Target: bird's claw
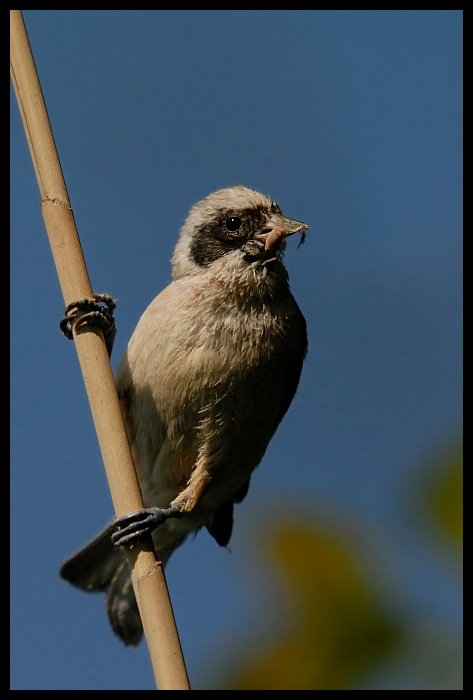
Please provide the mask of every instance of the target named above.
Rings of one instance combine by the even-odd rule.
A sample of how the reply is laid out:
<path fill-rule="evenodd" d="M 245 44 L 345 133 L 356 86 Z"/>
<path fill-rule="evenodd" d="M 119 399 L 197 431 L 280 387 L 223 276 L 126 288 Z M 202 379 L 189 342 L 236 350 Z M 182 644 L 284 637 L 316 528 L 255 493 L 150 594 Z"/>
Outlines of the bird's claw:
<path fill-rule="evenodd" d="M 154 507 L 141 509 L 116 519 L 113 524 L 114 528 L 120 528 L 112 534 L 111 538 L 114 545 L 119 546 L 136 544 L 138 541 L 151 534 L 155 529 L 169 518 L 181 517 L 183 514 L 176 505 L 166 509 Z"/>
<path fill-rule="evenodd" d="M 116 330 L 115 321 L 113 315 L 116 304 L 112 297 L 107 294 L 95 294 L 90 298 L 85 298 L 69 304 L 66 308 L 64 317 L 60 323 L 60 328 L 64 335 L 69 339 L 73 339 L 73 329 L 77 330 L 86 325 L 93 325 L 98 326 L 102 330 L 109 355 L 110 357 L 116 334 Z M 80 312 L 82 312 L 81 316 L 77 317 Z"/>

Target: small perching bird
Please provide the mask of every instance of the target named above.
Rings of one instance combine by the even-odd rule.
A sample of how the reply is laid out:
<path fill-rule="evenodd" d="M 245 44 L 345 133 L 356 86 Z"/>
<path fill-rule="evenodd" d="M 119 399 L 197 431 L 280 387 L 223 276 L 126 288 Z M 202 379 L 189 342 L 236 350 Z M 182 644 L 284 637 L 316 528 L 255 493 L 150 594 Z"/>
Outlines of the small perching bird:
<path fill-rule="evenodd" d="M 295 395 L 307 347 L 306 322 L 289 288 L 287 272 L 282 262 L 286 238 L 299 231 L 304 238 L 307 225 L 284 217 L 277 203 L 257 192 L 241 186 L 217 191 L 193 206 L 182 229 L 173 257 L 173 282 L 154 299 L 140 320 L 117 370 L 116 382 L 145 506 L 142 510 L 113 521 L 97 537 L 62 565 L 61 576 L 84 591 L 107 591 L 107 612 L 114 631 L 126 644 L 135 645 L 141 640 L 142 628 L 123 547 L 152 532 L 157 558 L 164 563 L 189 534 L 205 526 L 220 546 L 226 546 L 232 534 L 234 505 L 246 497 L 252 472 L 258 466 L 271 439 Z"/>

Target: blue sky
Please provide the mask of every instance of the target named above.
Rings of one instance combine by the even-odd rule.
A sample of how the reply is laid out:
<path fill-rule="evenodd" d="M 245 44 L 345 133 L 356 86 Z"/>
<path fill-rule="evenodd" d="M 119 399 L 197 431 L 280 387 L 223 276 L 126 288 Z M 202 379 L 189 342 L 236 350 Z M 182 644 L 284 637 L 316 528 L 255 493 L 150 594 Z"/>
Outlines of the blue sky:
<path fill-rule="evenodd" d="M 429 622 L 447 620 L 457 630 L 462 608 L 457 583 L 443 574 L 407 522 L 401 503 L 415 465 L 425 454 L 459 433 L 461 425 L 462 49 L 461 11 L 30 11 L 24 15 L 94 290 L 117 297 L 118 335 L 113 356 L 115 366 L 143 310 L 170 281 L 170 260 L 179 229 L 191 205 L 216 189 L 240 183 L 270 195 L 287 215 L 311 225 L 304 248 L 289 242 L 286 258 L 293 291 L 308 321 L 310 349 L 297 397 L 254 477 L 248 499 L 238 507 L 231 556 L 202 532 L 173 555 L 167 576 L 191 679 L 196 687 L 211 675 L 212 657 L 254 606 L 247 552 L 254 535 L 281 505 L 292 513 L 357 523 L 379 540 L 385 577 L 393 570 L 402 582 L 406 605 Z M 12 689 L 153 688 L 153 680 L 145 645 L 130 651 L 115 640 L 106 622 L 102 596 L 85 595 L 64 584 L 56 574 L 61 561 L 93 535 L 113 514 L 74 348 L 58 331 L 63 304 L 39 207 L 39 193 L 12 89 L 11 122 L 11 252 L 12 310 L 11 330 L 12 592 Z"/>

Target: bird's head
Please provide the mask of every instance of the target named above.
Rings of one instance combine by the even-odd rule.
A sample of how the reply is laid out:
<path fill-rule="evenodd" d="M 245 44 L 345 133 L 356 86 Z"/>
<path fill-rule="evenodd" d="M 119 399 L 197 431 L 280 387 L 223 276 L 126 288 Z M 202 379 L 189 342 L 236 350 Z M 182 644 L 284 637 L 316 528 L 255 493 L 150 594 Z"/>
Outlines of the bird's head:
<path fill-rule="evenodd" d="M 236 186 L 214 192 L 193 206 L 181 230 L 180 236 L 173 257 L 173 278 L 178 278 L 201 273 L 216 265 L 242 271 L 246 268 L 258 269 L 262 270 L 281 259 L 287 237 L 298 232 L 302 233 L 301 243 L 308 228 L 306 224 L 284 217 L 278 204 L 260 193 L 242 186 Z"/>

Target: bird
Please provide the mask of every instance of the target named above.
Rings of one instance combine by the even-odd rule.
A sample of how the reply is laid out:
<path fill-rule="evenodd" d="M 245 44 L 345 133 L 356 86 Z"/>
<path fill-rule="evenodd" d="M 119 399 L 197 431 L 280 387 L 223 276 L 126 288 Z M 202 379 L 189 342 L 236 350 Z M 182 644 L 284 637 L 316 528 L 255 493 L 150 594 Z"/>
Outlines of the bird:
<path fill-rule="evenodd" d="M 144 509 L 110 522 L 95 538 L 65 562 L 60 571 L 61 577 L 82 590 L 106 592 L 106 609 L 113 631 L 126 645 L 137 646 L 142 636 L 142 626 L 127 564 L 125 548 L 151 532 L 157 558 L 165 565 L 172 553 L 191 534 L 205 527 L 219 545 L 226 548 L 232 535 L 234 506 L 247 496 L 252 473 L 261 461 L 270 441 L 296 393 L 308 345 L 306 321 L 291 292 L 283 257 L 287 237 L 299 232 L 303 243 L 308 225 L 284 216 L 278 204 L 267 196 L 241 185 L 215 191 L 193 206 L 182 227 L 172 259 L 172 282 L 152 301 L 140 319 L 114 376 L 144 503 Z"/>

